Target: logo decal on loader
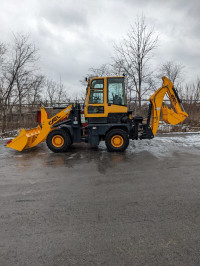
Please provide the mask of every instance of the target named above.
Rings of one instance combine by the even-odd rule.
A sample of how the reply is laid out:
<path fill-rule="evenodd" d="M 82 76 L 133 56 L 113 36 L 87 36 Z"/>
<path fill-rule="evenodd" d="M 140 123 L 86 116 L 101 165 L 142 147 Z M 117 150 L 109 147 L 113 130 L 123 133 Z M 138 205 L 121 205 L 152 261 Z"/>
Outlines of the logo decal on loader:
<path fill-rule="evenodd" d="M 57 116 L 53 118 L 49 123 L 49 125 L 51 125 L 55 122 L 61 117 L 59 116 Z"/>

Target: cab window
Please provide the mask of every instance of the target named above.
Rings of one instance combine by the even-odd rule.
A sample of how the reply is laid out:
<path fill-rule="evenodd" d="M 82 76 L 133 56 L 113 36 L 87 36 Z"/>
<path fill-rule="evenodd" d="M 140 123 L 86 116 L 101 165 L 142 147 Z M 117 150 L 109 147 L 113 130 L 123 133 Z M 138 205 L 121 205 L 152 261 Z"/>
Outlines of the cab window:
<path fill-rule="evenodd" d="M 108 78 L 108 102 L 109 104 L 120 105 L 125 105 L 124 85 L 124 79 L 122 78 Z"/>
<path fill-rule="evenodd" d="M 104 103 L 103 91 L 104 87 L 104 83 L 103 79 L 99 79 L 97 80 L 93 80 L 91 84 L 90 95 L 89 100 L 89 104 L 100 104 Z"/>
<path fill-rule="evenodd" d="M 104 85 L 103 79 L 96 79 L 98 80 L 93 80 L 91 84 L 91 89 L 103 89 Z"/>

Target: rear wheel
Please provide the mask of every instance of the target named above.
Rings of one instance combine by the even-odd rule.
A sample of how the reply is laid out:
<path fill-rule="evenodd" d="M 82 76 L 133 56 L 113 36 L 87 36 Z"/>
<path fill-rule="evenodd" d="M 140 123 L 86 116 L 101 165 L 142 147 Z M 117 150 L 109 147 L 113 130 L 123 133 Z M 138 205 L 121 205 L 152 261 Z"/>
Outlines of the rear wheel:
<path fill-rule="evenodd" d="M 129 138 L 127 132 L 121 129 L 113 129 L 106 134 L 105 141 L 108 151 L 115 152 L 121 152 L 125 150 L 128 147 L 129 143 Z"/>
<path fill-rule="evenodd" d="M 52 131 L 48 134 L 46 141 L 48 148 L 52 151 L 57 153 L 59 152 L 63 152 L 67 151 L 70 147 L 72 143 L 71 138 L 69 134 L 69 133 L 62 129 L 56 129 Z"/>

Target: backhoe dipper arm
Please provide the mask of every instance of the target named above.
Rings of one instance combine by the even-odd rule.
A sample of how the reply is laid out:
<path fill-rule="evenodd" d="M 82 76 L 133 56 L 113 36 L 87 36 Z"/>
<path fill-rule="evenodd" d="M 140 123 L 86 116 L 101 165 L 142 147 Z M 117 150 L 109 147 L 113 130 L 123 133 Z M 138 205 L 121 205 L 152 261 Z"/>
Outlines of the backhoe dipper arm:
<path fill-rule="evenodd" d="M 182 106 L 177 92 L 174 88 L 173 84 L 168 78 L 164 77 L 162 77 L 163 83 L 162 87 L 157 90 L 150 98 L 149 100 L 151 103 L 151 129 L 154 137 L 156 133 L 159 125 L 160 115 L 161 109 L 163 116 L 163 120 L 167 123 L 174 125 L 175 125 L 184 121 L 188 116 L 188 114 L 182 110 L 181 106 Z M 165 105 L 162 106 L 163 100 L 166 93 L 167 93 L 172 104 L 174 108 L 174 110 L 169 108 Z"/>

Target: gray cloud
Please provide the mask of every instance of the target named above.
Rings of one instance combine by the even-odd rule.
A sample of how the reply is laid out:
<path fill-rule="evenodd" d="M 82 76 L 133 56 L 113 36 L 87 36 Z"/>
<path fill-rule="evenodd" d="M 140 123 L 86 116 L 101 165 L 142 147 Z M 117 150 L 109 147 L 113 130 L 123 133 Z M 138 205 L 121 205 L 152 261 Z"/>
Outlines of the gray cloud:
<path fill-rule="evenodd" d="M 11 32 L 19 32 L 30 33 L 31 38 L 40 49 L 40 58 L 41 70 L 49 77 L 58 80 L 60 75 L 68 90 L 72 90 L 78 92 L 80 88 L 79 80 L 88 72 L 88 68 L 93 67 L 97 67 L 104 63 L 109 62 L 112 55 L 114 42 L 118 42 L 126 33 L 138 14 L 144 14 L 149 26 L 153 27 L 160 37 L 159 46 L 155 53 L 152 63 L 155 67 L 160 65 L 167 60 L 172 60 L 185 65 L 185 81 L 196 78 L 200 71 L 199 59 L 200 55 L 200 22 L 199 18 L 200 10 L 200 6 L 199 1 L 195 0 L 190 1 L 182 0 L 170 1 L 158 0 L 142 0 L 138 1 L 130 0 L 98 0 L 94 1 L 90 0 L 81 1 L 75 0 L 60 1 L 34 0 L 25 1 L 21 0 L 1 0 L 0 21 L 1 41 L 9 42 L 11 37 Z"/>
<path fill-rule="evenodd" d="M 87 23 L 87 17 L 84 15 L 88 12 L 87 11 L 85 6 L 78 6 L 74 4 L 73 5 L 71 1 L 42 1 L 41 10 L 40 8 L 39 16 L 46 19 L 47 20 L 52 24 L 56 25 L 59 27 L 79 27 L 83 28 L 88 26 Z"/>

